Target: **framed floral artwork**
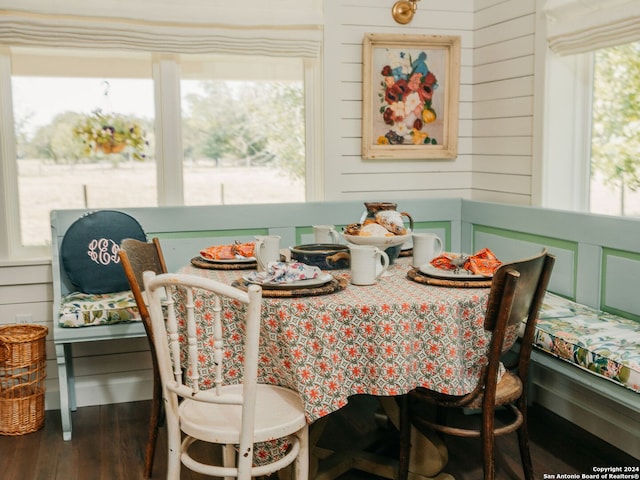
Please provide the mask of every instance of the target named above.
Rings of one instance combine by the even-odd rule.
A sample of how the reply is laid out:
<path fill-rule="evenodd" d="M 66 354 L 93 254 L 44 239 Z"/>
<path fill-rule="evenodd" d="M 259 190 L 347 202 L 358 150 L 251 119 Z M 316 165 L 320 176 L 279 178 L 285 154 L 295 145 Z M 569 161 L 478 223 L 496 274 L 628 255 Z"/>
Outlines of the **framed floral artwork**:
<path fill-rule="evenodd" d="M 362 157 L 366 159 L 419 159 L 453 158 L 457 157 L 460 60 L 460 36 L 366 34 L 363 43 L 363 112 Z"/>

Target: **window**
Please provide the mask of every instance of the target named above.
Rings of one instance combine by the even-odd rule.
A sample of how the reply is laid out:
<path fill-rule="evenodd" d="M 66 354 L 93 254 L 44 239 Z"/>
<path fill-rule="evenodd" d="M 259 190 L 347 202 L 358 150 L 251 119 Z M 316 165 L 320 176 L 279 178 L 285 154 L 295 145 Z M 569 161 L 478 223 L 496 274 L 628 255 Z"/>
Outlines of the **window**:
<path fill-rule="evenodd" d="M 602 214 L 640 216 L 640 125 L 637 120 L 640 116 L 638 97 L 638 80 L 640 76 L 640 61 L 638 56 L 639 42 L 603 49 L 590 53 L 561 56 L 551 55 L 548 67 L 545 126 L 545 156 L 543 206 Z"/>
<path fill-rule="evenodd" d="M 628 44 L 595 51 L 593 86 L 591 154 L 590 211 L 596 213 L 619 215 L 640 216 L 640 42 Z"/>
<path fill-rule="evenodd" d="M 299 202 L 305 200 L 305 156 L 304 68 L 303 59 L 242 56 L 182 55 L 180 60 L 181 70 L 181 106 L 183 131 L 182 140 L 184 155 L 184 203 L 188 205 Z"/>
<path fill-rule="evenodd" d="M 16 165 L 20 228 L 19 244 L 29 247 L 46 245 L 50 238 L 49 213 L 52 208 L 114 208 L 157 205 L 157 195 L 153 141 L 154 105 L 150 55 L 130 54 L 105 55 L 98 52 L 71 52 L 63 53 L 31 49 L 18 49 L 12 56 L 12 85 L 16 146 Z M 147 143 L 138 156 L 130 145 L 120 153 L 106 153 L 91 139 L 98 135 L 109 133 L 120 117 L 126 122 L 127 131 L 135 125 Z M 88 119 L 98 120 L 86 137 L 79 131 Z"/>
<path fill-rule="evenodd" d="M 548 207 L 615 215 L 640 215 L 640 159 L 638 113 L 639 52 L 640 30 L 636 27 L 640 6 L 635 2 L 622 2 L 615 0 L 600 0 L 594 3 L 578 0 L 537 0 L 536 7 L 544 13 L 535 29 L 546 37 L 546 42 L 537 42 L 536 57 L 538 61 L 536 98 L 541 114 L 536 119 L 541 141 L 541 179 L 540 183 L 541 205 Z"/>
<path fill-rule="evenodd" d="M 317 146 L 309 143 L 309 129 L 320 128 L 307 105 L 317 103 L 308 92 L 317 92 L 312 83 L 319 82 L 318 62 L 308 58 L 205 55 L 172 55 L 158 56 L 143 52 L 130 52 L 19 47 L 10 49 L 3 64 L 1 88 L 12 96 L 12 114 L 1 118 L 3 131 L 15 136 L 15 153 L 2 156 L 8 173 L 3 180 L 9 194 L 5 198 L 8 215 L 4 233 L 11 245 L 8 256 L 49 255 L 49 211 L 58 208 L 120 208 L 136 206 L 292 202 L 313 198 L 314 153 Z M 97 114 L 112 119 L 117 117 L 140 131 L 146 148 L 137 150 L 131 142 L 121 152 L 105 151 L 78 130 L 79 125 Z M 111 132 L 112 125 L 104 125 L 97 130 Z"/>

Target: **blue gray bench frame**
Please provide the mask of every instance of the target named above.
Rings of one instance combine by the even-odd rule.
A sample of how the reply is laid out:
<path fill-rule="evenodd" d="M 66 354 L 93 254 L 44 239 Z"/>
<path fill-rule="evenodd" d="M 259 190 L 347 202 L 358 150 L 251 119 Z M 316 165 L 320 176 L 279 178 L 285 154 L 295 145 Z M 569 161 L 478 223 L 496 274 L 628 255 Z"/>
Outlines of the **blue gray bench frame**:
<path fill-rule="evenodd" d="M 542 246 L 548 246 L 557 259 L 549 290 L 566 298 L 640 321 L 640 304 L 631 290 L 640 276 L 640 222 L 636 219 L 626 219 L 450 198 L 444 199 L 396 200 L 401 210 L 409 212 L 415 220 L 415 231 L 430 231 L 442 236 L 446 250 L 471 252 L 488 245 L 502 259 L 506 261 L 523 257 L 539 251 Z M 160 238 L 169 270 L 174 271 L 189 262 L 202 246 L 239 240 L 251 240 L 254 236 L 267 233 L 280 235 L 285 246 L 312 242 L 312 224 L 332 224 L 343 226 L 358 220 L 365 209 L 361 201 L 263 205 L 135 208 L 121 210 L 135 217 L 142 225 L 149 237 L 156 236 Z M 61 296 L 71 291 L 71 285 L 60 267 L 58 254 L 60 242 L 70 224 L 89 210 L 62 210 L 52 212 L 52 268 L 54 291 L 54 336 L 60 384 L 60 397 L 64 439 L 71 438 L 71 412 L 75 407 L 72 343 L 145 336 L 143 326 L 137 323 L 79 328 L 59 328 L 56 322 Z M 637 412 L 640 400 L 639 395 L 540 352 L 534 352 L 534 363 L 573 379 L 590 390 Z"/>

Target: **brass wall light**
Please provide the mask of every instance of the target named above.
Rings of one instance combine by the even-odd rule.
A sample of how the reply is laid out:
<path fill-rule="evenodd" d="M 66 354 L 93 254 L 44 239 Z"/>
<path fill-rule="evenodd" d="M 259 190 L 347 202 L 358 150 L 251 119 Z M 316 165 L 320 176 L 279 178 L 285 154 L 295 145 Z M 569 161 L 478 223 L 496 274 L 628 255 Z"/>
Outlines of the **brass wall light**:
<path fill-rule="evenodd" d="M 392 15 L 394 19 L 397 23 L 404 24 L 408 24 L 412 20 L 415 13 L 417 9 L 417 2 L 420 0 L 399 0 L 392 6 Z"/>

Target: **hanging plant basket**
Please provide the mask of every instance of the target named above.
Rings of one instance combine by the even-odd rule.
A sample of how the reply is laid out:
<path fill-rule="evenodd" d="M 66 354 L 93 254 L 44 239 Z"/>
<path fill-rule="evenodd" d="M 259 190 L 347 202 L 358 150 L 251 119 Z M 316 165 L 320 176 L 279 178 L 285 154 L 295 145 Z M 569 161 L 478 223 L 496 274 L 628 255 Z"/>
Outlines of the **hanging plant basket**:
<path fill-rule="evenodd" d="M 137 160 L 143 160 L 148 142 L 146 138 L 146 133 L 142 128 L 140 124 L 130 118 L 119 115 L 109 114 L 104 114 L 97 110 L 74 126 L 73 135 L 84 143 L 87 156 L 97 152 L 105 154 L 114 154 L 123 152 L 127 147 L 133 158 Z"/>
<path fill-rule="evenodd" d="M 96 144 L 94 150 L 99 151 L 105 154 L 118 153 L 123 152 L 126 147 L 126 143 L 117 143 L 119 144 L 111 143 L 106 143 L 102 144 Z"/>

